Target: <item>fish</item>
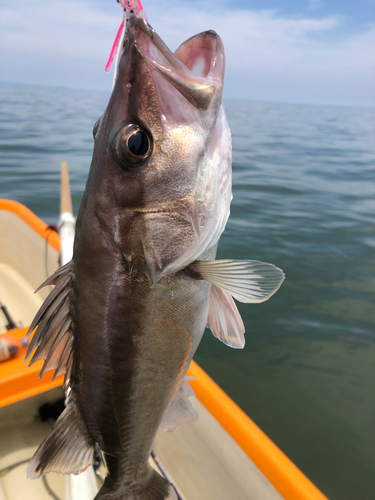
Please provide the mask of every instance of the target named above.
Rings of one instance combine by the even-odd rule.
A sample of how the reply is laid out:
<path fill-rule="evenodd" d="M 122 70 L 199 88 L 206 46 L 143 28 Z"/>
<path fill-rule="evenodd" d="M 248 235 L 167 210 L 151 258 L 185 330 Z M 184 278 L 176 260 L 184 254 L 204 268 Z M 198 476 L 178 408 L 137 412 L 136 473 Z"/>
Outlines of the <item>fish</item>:
<path fill-rule="evenodd" d="M 232 157 L 231 135 L 222 102 L 225 61 L 223 43 L 215 31 L 206 31 L 186 40 L 173 54 L 144 18 L 133 16 L 128 21 L 127 33 L 119 60 L 117 77 L 107 108 L 94 127 L 94 151 L 86 187 L 78 213 L 72 260 L 54 273 L 40 286 L 55 285 L 30 325 L 29 333 L 35 330 L 26 357 L 32 363 L 44 359 L 40 375 L 55 369 L 54 377 L 65 374 L 66 407 L 35 453 L 27 468 L 28 477 L 34 479 L 50 472 L 77 474 L 90 467 L 96 448 L 103 454 L 108 472 L 95 500 L 173 499 L 177 496 L 170 484 L 150 467 L 149 458 L 158 429 L 170 431 L 199 418 L 188 398 L 193 395 L 186 373 L 207 325 L 218 339 L 235 348 L 243 348 L 245 328 L 233 298 L 246 303 L 263 302 L 276 292 L 284 278 L 284 272 L 271 264 L 250 260 L 215 260 L 218 242 L 228 220 L 232 195 L 231 181 Z"/>

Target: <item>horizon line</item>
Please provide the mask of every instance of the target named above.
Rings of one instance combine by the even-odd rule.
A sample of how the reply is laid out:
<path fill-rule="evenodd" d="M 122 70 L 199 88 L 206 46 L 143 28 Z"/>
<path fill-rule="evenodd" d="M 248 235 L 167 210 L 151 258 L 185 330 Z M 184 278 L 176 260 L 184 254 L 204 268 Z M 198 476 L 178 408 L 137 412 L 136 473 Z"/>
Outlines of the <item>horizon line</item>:
<path fill-rule="evenodd" d="M 224 101 L 229 100 L 275 104 L 283 104 L 298 105 L 315 106 L 334 107 L 347 108 L 370 109 L 375 109 L 375 105 L 367 104 L 347 104 L 312 102 L 308 102 L 284 100 L 272 100 L 252 98 L 222 96 Z M 0 80 L 0 85 L 10 85 L 27 87 L 31 87 L 66 90 L 85 92 L 89 92 L 106 93 L 111 94 L 112 90 L 108 91 L 101 89 L 87 88 L 83 88 L 54 85 L 31 83 L 24 83 Z"/>

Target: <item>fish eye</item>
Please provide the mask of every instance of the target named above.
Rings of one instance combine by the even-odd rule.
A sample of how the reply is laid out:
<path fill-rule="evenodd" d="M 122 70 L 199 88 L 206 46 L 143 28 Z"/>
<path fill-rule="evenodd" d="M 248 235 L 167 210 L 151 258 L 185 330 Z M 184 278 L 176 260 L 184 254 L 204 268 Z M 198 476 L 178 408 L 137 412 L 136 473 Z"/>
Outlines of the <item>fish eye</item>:
<path fill-rule="evenodd" d="M 147 134 L 142 130 L 137 130 L 131 134 L 127 139 L 127 143 L 129 150 L 133 155 L 138 156 L 144 156 L 148 151 L 149 147 L 149 143 Z"/>
<path fill-rule="evenodd" d="M 151 135 L 144 129 L 140 126 L 135 124 L 121 124 L 115 131 L 110 142 L 110 149 L 115 162 L 122 168 L 126 170 L 134 170 L 143 167 L 146 163 L 152 152 L 152 142 Z"/>
<path fill-rule="evenodd" d="M 100 117 L 96 122 L 93 128 L 93 135 L 94 141 L 99 127 Z"/>

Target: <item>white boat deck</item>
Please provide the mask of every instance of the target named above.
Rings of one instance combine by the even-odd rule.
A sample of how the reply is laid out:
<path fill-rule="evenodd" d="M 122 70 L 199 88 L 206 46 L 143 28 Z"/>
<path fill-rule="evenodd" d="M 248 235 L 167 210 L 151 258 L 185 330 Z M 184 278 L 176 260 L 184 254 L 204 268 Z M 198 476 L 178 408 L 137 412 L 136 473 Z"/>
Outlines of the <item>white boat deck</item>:
<path fill-rule="evenodd" d="M 53 402 L 63 396 L 63 392 L 60 388 L 46 393 L 0 409 L 0 470 L 22 461 L 31 458 L 35 450 L 51 427 L 52 421 L 44 422 L 37 418 L 39 407 L 46 402 Z M 16 467 L 5 474 L 0 472 L 0 500 L 50 500 L 52 496 L 48 493 L 43 480 L 27 480 L 26 475 L 27 462 Z M 65 491 L 65 476 L 51 473 L 47 478 L 48 484 L 58 497 L 63 500 Z"/>
<path fill-rule="evenodd" d="M 184 500 L 282 500 L 282 497 L 237 444 L 200 402 L 191 397 L 191 401 L 199 416 L 198 421 L 183 425 L 173 433 L 165 433 L 160 431 L 155 442 L 154 451 L 173 480 Z"/>
<path fill-rule="evenodd" d="M 176 486 L 183 500 L 282 500 L 281 496 L 221 426 L 198 401 L 193 400 L 194 406 L 201 416 L 197 422 L 183 425 L 174 433 L 165 433 L 160 431 L 155 442 L 154 451 Z M 39 395 L 0 409 L 0 471 L 18 462 L 30 459 L 35 450 L 49 430 L 53 420 L 43 423 L 38 417 L 38 408 L 46 402 L 53 402 L 62 397 L 64 392 L 60 389 L 54 389 L 48 393 Z M 0 472 L 0 500 L 41 500 L 53 498 L 47 490 L 43 479 L 31 480 L 26 478 L 27 461 L 4 474 Z M 46 476 L 48 484 L 57 497 L 63 500 L 65 493 L 65 476 L 56 474 L 50 474 Z"/>

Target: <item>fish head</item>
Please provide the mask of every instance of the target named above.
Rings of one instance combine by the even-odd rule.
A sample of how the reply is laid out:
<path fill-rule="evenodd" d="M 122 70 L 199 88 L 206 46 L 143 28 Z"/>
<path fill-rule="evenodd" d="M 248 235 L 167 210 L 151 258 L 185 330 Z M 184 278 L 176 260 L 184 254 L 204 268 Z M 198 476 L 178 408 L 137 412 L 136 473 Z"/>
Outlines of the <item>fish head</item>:
<path fill-rule="evenodd" d="M 106 221 L 105 225 L 130 267 L 136 266 L 148 275 L 152 283 L 187 266 L 206 250 L 216 244 L 228 218 L 231 195 L 231 147 L 230 134 L 221 104 L 225 62 L 223 45 L 218 35 L 212 31 L 201 33 L 184 42 L 175 53 L 171 52 L 156 33 L 144 19 L 132 17 L 129 22 L 126 38 L 119 61 L 116 82 L 107 108 L 100 120 L 95 135 L 94 153 L 87 188 L 96 205 L 96 213 L 102 214 Z"/>

